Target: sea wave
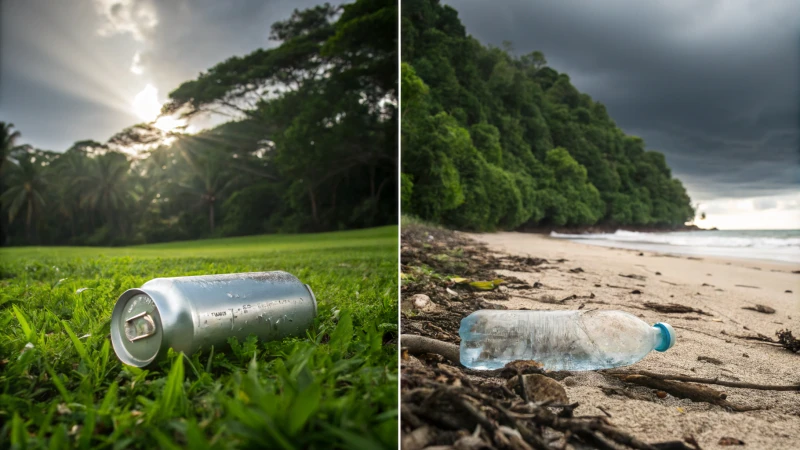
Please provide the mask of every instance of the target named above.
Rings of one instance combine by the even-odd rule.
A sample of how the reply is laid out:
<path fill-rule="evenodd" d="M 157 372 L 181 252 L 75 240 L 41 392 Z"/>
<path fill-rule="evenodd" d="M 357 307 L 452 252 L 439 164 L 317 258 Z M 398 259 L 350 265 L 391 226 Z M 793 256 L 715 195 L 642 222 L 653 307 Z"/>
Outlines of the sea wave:
<path fill-rule="evenodd" d="M 591 234 L 567 234 L 552 232 L 551 237 L 575 240 L 582 240 L 605 241 L 625 243 L 659 244 L 664 245 L 686 247 L 746 248 L 763 249 L 800 248 L 800 237 L 780 237 L 733 235 L 721 235 L 715 232 L 685 232 L 663 233 L 648 233 L 619 230 L 613 233 Z"/>

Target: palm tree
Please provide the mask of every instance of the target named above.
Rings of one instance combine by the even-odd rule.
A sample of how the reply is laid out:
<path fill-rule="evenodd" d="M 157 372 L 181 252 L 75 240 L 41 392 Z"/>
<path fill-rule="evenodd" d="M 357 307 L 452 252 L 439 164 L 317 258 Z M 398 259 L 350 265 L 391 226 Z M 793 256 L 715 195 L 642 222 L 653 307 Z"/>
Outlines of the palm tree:
<path fill-rule="evenodd" d="M 128 183 L 130 164 L 127 158 L 122 154 L 114 152 L 109 152 L 92 159 L 87 172 L 75 180 L 83 191 L 81 202 L 82 206 L 98 211 L 105 217 L 106 222 L 111 228 L 116 223 L 120 226 L 120 230 L 124 232 L 123 221 L 115 221 L 116 213 L 129 206 L 131 196 Z"/>
<path fill-rule="evenodd" d="M 0 197 L 0 201 L 8 205 L 9 219 L 9 225 L 13 222 L 22 207 L 26 207 L 26 236 L 30 240 L 35 210 L 41 210 L 45 205 L 43 194 L 45 189 L 46 183 L 42 173 L 42 165 L 36 163 L 34 159 L 27 155 L 9 163 L 6 167 L 6 172 L 3 177 L 8 187 Z"/>
<path fill-rule="evenodd" d="M 87 174 L 92 162 L 88 155 L 81 149 L 74 146 L 58 158 L 53 165 L 53 169 L 59 180 L 63 180 L 57 186 L 59 201 L 59 212 L 69 221 L 71 238 L 76 236 L 76 219 L 80 218 L 82 207 L 82 199 L 88 183 L 83 179 Z"/>
<path fill-rule="evenodd" d="M 234 184 L 236 178 L 229 178 L 226 173 L 219 165 L 207 162 L 201 166 L 199 165 L 192 166 L 195 171 L 189 183 L 181 183 L 179 186 L 185 195 L 192 197 L 197 201 L 198 206 L 204 206 L 208 208 L 209 226 L 210 233 L 213 234 L 215 227 L 215 222 L 216 206 L 221 200 L 223 196 Z"/>
<path fill-rule="evenodd" d="M 9 123 L 0 122 L 0 171 L 1 171 L 6 160 L 12 149 L 15 147 L 16 141 L 21 135 L 19 131 L 13 131 L 14 125 Z"/>

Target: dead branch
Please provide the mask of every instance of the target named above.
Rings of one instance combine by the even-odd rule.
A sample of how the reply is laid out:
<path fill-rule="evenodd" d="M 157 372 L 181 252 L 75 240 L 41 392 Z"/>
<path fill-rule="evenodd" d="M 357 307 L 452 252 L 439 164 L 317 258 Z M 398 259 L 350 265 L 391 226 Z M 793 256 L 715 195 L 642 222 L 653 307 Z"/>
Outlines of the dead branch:
<path fill-rule="evenodd" d="M 407 349 L 412 354 L 418 354 L 431 353 L 440 355 L 454 363 L 460 364 L 460 347 L 454 344 L 422 336 L 407 334 L 401 334 L 400 339 L 401 347 Z"/>
<path fill-rule="evenodd" d="M 680 375 L 669 375 L 646 371 L 638 371 L 612 372 L 610 371 L 605 373 L 616 375 L 639 375 L 662 380 L 673 380 L 678 381 L 720 385 L 730 387 L 763 390 L 787 391 L 800 390 L 800 384 L 792 385 L 769 385 L 741 382 L 727 381 L 716 378 L 704 378 Z"/>

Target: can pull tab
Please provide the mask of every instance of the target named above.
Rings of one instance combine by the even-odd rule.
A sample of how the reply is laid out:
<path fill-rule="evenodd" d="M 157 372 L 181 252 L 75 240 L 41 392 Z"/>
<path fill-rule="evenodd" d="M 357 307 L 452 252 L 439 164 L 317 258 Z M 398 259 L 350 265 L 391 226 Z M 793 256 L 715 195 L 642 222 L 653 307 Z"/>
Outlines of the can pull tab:
<path fill-rule="evenodd" d="M 156 327 L 153 319 L 146 310 L 127 319 L 125 323 L 125 334 L 128 340 L 132 342 L 152 336 L 156 331 Z"/>

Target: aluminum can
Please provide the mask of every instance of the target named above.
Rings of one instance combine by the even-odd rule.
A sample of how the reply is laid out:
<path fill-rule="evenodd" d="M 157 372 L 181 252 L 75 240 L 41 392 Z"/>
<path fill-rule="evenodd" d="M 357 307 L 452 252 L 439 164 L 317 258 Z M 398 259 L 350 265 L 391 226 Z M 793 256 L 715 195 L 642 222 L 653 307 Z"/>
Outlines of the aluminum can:
<path fill-rule="evenodd" d="M 116 302 L 111 319 L 111 339 L 115 353 L 123 363 L 138 367 L 146 367 L 157 361 L 171 348 L 189 355 L 201 349 L 226 348 L 229 337 L 235 337 L 242 341 L 252 334 L 263 340 L 275 340 L 290 336 L 302 336 L 313 323 L 317 310 L 316 299 L 310 287 L 291 274 L 280 271 L 274 271 L 152 279 L 141 287 L 125 291 Z"/>

